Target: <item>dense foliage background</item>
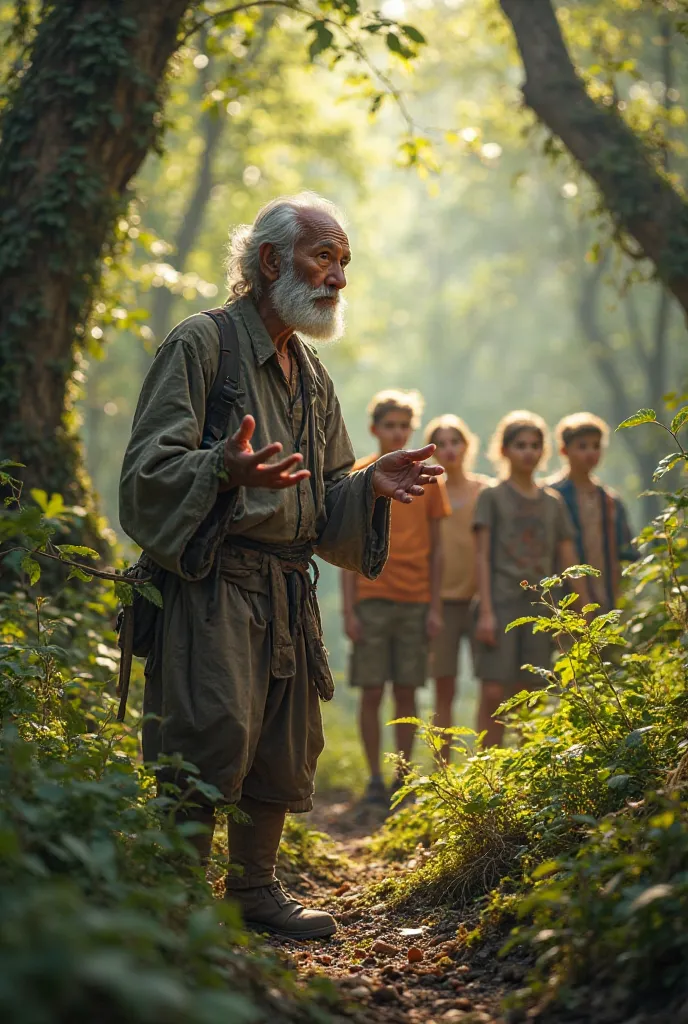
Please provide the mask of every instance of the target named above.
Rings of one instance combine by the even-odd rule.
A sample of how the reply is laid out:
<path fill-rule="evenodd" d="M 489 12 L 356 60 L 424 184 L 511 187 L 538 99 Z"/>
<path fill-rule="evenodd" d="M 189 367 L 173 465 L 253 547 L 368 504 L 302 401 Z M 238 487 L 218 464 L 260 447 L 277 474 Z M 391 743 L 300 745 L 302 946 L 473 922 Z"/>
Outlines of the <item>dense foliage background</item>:
<path fill-rule="evenodd" d="M 275 1013 L 323 1020 L 324 1004 L 304 999 L 275 964 L 241 952 L 246 939 L 230 911 L 209 898 L 183 836 L 170 825 L 171 802 L 150 801 L 152 781 L 137 763 L 141 677 L 137 667 L 127 729 L 114 729 L 115 599 L 106 585 L 65 580 L 67 570 L 26 553 L 59 542 L 65 557 L 89 558 L 84 542 L 114 561 L 134 555 L 117 522 L 117 479 L 140 384 L 157 346 L 177 320 L 222 301 L 227 234 L 275 194 L 315 188 L 346 212 L 353 251 L 346 339 L 320 353 L 334 378 L 357 454 L 372 450 L 365 410 L 373 391 L 391 386 L 420 388 L 426 400 L 425 420 L 441 412 L 459 412 L 485 443 L 498 419 L 512 407 L 530 407 L 550 421 L 585 407 L 616 425 L 640 407 L 673 424 L 676 447 L 653 483 L 654 465 L 668 452 L 666 431 L 651 426 L 615 434 L 600 473 L 626 499 L 646 547 L 627 584 L 623 623 L 612 617 L 591 628 L 564 607 L 558 621 L 580 641 L 540 696 L 511 710 L 521 746 L 473 758 L 471 736 L 457 768 L 417 774 L 418 809 L 400 815 L 379 840 L 381 855 L 407 854 L 420 841 L 432 852 L 423 870 L 383 894 L 390 900 L 482 899 L 483 919 L 468 945 L 521 914 L 516 941 L 540 951 L 525 1001 L 581 1007 L 591 992 L 614 989 L 613 1012 L 684 996 L 685 813 L 685 464 L 681 418 L 688 385 L 684 314 L 688 259 L 685 194 L 687 4 L 682 0 L 457 0 L 384 0 L 380 11 L 352 0 L 250 4 L 228 11 L 223 3 L 0 0 L 0 458 L 26 463 L 3 467 L 0 681 L 0 898 L 2 923 L 0 1009 L 22 1023 L 106 1019 L 185 1021 L 263 1020 Z M 363 776 L 350 692 L 342 685 L 327 712 L 328 745 L 318 773 L 320 790 L 358 789 Z M 346 665 L 336 573 L 326 566 L 320 585 L 328 647 L 341 684 Z M 465 665 L 458 716 L 462 729 L 473 725 L 474 684 Z M 555 10 L 566 46 L 560 81 L 548 81 L 546 55 L 557 54 Z M 596 116 L 571 125 L 569 97 L 580 85 Z M 284 856 L 303 857 L 309 840 L 296 829 Z M 538 54 L 523 46 L 522 17 L 527 8 Z M 569 55 L 580 77 L 565 78 Z"/>

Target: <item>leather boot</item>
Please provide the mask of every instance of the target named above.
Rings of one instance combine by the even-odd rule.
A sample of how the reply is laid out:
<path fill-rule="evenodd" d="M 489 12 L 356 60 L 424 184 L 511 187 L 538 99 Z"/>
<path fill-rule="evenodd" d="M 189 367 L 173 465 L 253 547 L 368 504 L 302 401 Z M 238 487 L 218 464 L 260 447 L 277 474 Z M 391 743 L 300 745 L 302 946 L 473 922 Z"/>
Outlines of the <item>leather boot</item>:
<path fill-rule="evenodd" d="M 238 902 L 246 926 L 257 931 L 266 931 L 281 937 L 302 940 L 329 937 L 336 933 L 337 927 L 334 917 L 325 911 L 307 908 L 295 898 L 284 891 L 280 882 L 276 881 L 267 886 L 245 889 L 231 890 L 228 896 Z"/>
<path fill-rule="evenodd" d="M 239 904 L 245 924 L 249 927 L 286 937 L 300 939 L 323 937 L 335 934 L 336 922 L 328 912 L 308 909 L 297 900 L 285 893 L 275 876 L 275 866 L 286 813 L 278 806 L 243 797 L 239 803 L 239 808 L 251 817 L 252 824 L 238 824 L 230 819 L 228 823 L 230 866 L 242 869 L 240 874 L 230 871 L 226 880 L 226 896 Z"/>

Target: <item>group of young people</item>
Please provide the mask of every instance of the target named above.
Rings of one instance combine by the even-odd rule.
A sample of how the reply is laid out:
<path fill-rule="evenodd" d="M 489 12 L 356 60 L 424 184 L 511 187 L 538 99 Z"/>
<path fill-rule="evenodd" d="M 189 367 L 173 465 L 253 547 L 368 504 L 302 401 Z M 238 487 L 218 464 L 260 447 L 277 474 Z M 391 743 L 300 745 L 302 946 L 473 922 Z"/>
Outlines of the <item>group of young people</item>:
<path fill-rule="evenodd" d="M 602 575 L 573 581 L 580 604 L 597 603 L 600 614 L 616 606 L 623 561 L 636 559 L 627 514 L 618 496 L 593 475 L 608 441 L 609 427 L 598 417 L 585 411 L 564 417 L 554 431 L 563 464 L 561 473 L 542 483 L 534 475 L 545 468 L 550 455 L 550 432 L 542 417 L 522 409 L 507 414 L 496 427 L 487 452 L 496 472 L 495 480 L 473 472 L 479 441 L 460 417 L 449 413 L 433 419 L 425 428 L 425 442 L 436 445 L 435 458 L 446 470 L 443 478 L 410 504 L 395 503 L 392 509 L 390 554 L 382 574 L 373 582 L 348 571 L 342 574 L 344 629 L 351 642 L 350 684 L 360 689 L 359 726 L 370 774 L 364 802 L 386 806 L 404 777 L 397 771 L 390 792 L 382 776 L 380 708 L 386 683 L 392 683 L 397 720 L 416 716 L 416 692 L 430 674 L 435 680 L 435 726 L 451 727 L 461 644 L 468 643 L 481 689 L 477 725 L 487 746 L 501 743 L 504 727 L 494 716 L 501 702 L 515 690 L 535 685 L 535 677 L 521 667 L 526 664 L 548 668 L 553 657 L 550 636 L 525 628 L 504 631 L 511 621 L 532 613 L 533 592 L 523 588 L 571 565 L 585 563 L 597 568 Z M 356 463 L 359 470 L 387 453 L 406 447 L 421 421 L 423 402 L 418 391 L 386 391 L 376 394 L 369 405 L 370 428 L 380 451 Z M 410 722 L 395 725 L 396 748 L 406 762 L 411 758 L 415 727 Z"/>

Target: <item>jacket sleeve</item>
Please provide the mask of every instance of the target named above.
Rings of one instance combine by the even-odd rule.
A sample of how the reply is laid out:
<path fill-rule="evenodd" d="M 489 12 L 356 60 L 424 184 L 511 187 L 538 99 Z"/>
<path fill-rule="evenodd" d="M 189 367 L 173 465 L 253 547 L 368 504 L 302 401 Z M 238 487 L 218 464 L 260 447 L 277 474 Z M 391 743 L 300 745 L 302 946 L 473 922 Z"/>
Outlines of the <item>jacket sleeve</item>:
<path fill-rule="evenodd" d="M 328 376 L 327 381 L 327 405 L 325 421 L 325 449 L 323 462 L 325 521 L 316 541 L 316 553 L 325 560 L 339 567 L 360 573 L 370 579 L 375 579 L 382 571 L 388 555 L 391 511 L 391 500 L 386 498 L 375 498 L 372 481 L 374 464 L 352 473 L 354 454 L 332 383 Z"/>
<path fill-rule="evenodd" d="M 125 453 L 120 483 L 120 521 L 123 529 L 160 566 L 188 580 L 202 579 L 209 572 L 229 518 L 235 509 L 238 491 L 219 492 L 223 462 L 223 441 L 206 450 L 200 448 L 208 394 L 217 371 L 219 352 L 215 325 L 207 317 L 195 316 L 176 327 L 160 348 L 145 379 L 134 418 L 131 437 Z"/>

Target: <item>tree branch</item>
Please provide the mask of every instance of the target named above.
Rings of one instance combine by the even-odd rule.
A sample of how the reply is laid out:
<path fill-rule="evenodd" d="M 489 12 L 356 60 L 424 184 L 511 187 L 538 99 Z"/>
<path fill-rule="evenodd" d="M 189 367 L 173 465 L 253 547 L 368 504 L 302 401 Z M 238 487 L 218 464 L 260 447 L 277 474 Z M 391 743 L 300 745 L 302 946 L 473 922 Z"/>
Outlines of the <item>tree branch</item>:
<path fill-rule="evenodd" d="M 571 60 L 550 0 L 500 0 L 502 10 L 512 25 L 526 74 L 522 89 L 525 102 L 537 116 L 565 145 L 582 168 L 596 183 L 619 230 L 630 234 L 638 243 L 644 256 L 653 262 L 660 277 L 688 313 L 688 205 L 653 163 L 643 145 L 615 110 L 596 103 L 588 93 Z"/>

